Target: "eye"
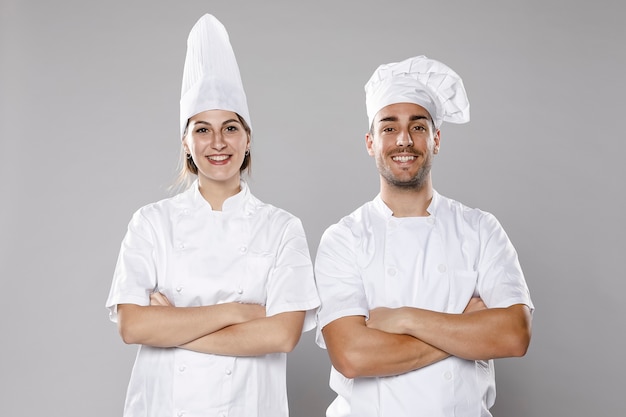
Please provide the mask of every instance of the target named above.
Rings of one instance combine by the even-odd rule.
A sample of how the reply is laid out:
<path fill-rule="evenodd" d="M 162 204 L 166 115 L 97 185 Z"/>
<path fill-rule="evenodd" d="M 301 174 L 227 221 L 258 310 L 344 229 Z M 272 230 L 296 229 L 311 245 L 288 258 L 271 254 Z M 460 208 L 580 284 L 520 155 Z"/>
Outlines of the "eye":
<path fill-rule="evenodd" d="M 393 127 L 383 127 L 381 131 L 386 133 L 391 132 L 395 131 Z"/>
<path fill-rule="evenodd" d="M 231 133 L 233 133 L 239 131 L 239 128 L 235 125 L 230 125 L 226 127 L 225 126 L 225 131 Z"/>
<path fill-rule="evenodd" d="M 205 127 L 201 127 L 197 129 L 194 131 L 197 133 L 207 133 L 208 131 L 209 130 Z"/>
<path fill-rule="evenodd" d="M 415 131 L 424 132 L 426 131 L 426 128 L 425 127 L 420 125 L 417 125 L 413 128 Z"/>

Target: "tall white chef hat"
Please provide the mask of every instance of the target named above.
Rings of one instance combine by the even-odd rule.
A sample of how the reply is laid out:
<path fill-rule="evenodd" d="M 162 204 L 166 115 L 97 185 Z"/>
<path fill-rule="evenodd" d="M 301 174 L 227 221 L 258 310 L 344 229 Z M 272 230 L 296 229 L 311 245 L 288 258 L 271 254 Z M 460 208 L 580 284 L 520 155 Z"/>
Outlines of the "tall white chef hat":
<path fill-rule="evenodd" d="M 190 31 L 187 42 L 187 49 L 183 74 L 180 105 L 180 131 L 182 137 L 189 118 L 201 112 L 214 109 L 233 111 L 240 115 L 251 128 L 251 124 L 246 97 L 235 56 L 226 30 L 220 21 L 210 14 L 205 14 L 197 22 Z"/>
<path fill-rule="evenodd" d="M 388 105 L 398 103 L 415 103 L 425 108 L 430 114 L 436 127 L 440 127 L 443 121 L 454 123 L 465 123 L 469 121 L 469 103 L 462 80 L 452 69 L 440 62 L 421 55 L 410 58 L 398 63 L 383 64 L 378 67 L 365 86 L 367 115 L 371 126 L 375 116 L 382 108 Z"/>

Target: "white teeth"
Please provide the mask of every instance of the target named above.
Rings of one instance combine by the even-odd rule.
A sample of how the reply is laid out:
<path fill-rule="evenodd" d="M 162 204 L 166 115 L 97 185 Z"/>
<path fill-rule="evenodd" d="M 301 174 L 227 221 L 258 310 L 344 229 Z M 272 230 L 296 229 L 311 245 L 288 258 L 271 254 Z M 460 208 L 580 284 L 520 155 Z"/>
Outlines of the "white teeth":
<path fill-rule="evenodd" d="M 218 155 L 216 156 L 209 156 L 207 157 L 211 160 L 217 161 L 221 161 L 225 160 L 230 156 L 224 155 Z"/>
<path fill-rule="evenodd" d="M 415 156 L 413 155 L 398 155 L 391 158 L 395 161 L 402 162 L 407 162 L 415 159 Z"/>

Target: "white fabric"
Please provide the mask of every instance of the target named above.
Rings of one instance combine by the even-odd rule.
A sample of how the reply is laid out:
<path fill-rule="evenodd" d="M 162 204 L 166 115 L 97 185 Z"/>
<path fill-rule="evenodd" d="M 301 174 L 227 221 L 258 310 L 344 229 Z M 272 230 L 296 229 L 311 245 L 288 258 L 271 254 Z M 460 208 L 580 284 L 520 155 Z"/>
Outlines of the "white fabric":
<path fill-rule="evenodd" d="M 188 37 L 186 56 L 184 66 L 180 105 L 180 132 L 182 137 L 189 118 L 201 112 L 208 110 L 228 110 L 239 114 L 248 124 L 252 128 L 246 97 L 242 82 L 238 65 L 225 28 L 215 17 L 209 14 L 204 14 L 193 27 Z"/>
<path fill-rule="evenodd" d="M 506 307 L 520 303 L 533 307 L 516 252 L 501 226 L 493 215 L 476 209 L 470 209 L 435 192 L 426 217 L 396 218 L 379 196 L 326 230 L 322 238 L 315 263 L 316 281 L 322 304 L 318 312 L 317 344 L 326 348 L 320 329 L 337 318 L 354 315 L 368 316 L 370 310 L 380 306 L 394 307 L 408 306 L 450 313 L 462 313 L 472 296 L 479 295 L 489 307 Z M 327 417 L 387 417 L 424 416 L 487 417 L 496 397 L 493 361 L 471 361 L 451 357 L 422 369 L 392 377 L 347 379 L 332 368 L 330 386 L 339 395 L 327 410 Z"/>
<path fill-rule="evenodd" d="M 469 121 L 469 101 L 462 80 L 457 73 L 443 63 L 420 55 L 400 62 L 380 65 L 373 74 L 365 86 L 367 115 L 371 126 L 377 113 L 386 106 L 397 103 L 413 103 L 424 107 L 430 114 L 436 127 L 440 127 L 443 121 L 454 123 L 465 123 Z"/>
<path fill-rule="evenodd" d="M 177 307 L 209 305 L 236 301 L 266 305 L 268 316 L 289 311 L 307 311 L 304 332 L 315 326 L 315 309 L 319 304 L 308 247 L 300 220 L 285 211 L 261 202 L 253 196 L 244 181 L 240 193 L 226 200 L 221 211 L 213 211 L 200 194 L 196 182 L 190 189 L 174 197 L 143 207 L 134 214 L 122 244 L 107 304 L 112 321 L 117 321 L 116 306 L 122 303 L 149 305 L 149 294 L 155 290 L 161 291 Z M 281 353 L 255 357 L 232 357 L 198 353 L 176 348 L 159 348 L 140 346 L 128 388 L 125 412 L 125 417 L 148 416 L 176 416 L 179 412 L 188 417 L 215 415 L 251 417 L 286 417 L 288 413 L 285 381 L 286 355 Z"/>

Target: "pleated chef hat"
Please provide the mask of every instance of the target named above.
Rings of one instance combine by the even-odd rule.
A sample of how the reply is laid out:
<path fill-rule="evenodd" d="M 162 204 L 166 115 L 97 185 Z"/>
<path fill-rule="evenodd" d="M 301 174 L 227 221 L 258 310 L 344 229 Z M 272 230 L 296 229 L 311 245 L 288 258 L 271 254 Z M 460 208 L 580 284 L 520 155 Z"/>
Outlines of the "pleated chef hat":
<path fill-rule="evenodd" d="M 365 86 L 367 115 L 371 126 L 375 116 L 382 108 L 388 105 L 398 103 L 415 103 L 425 108 L 430 114 L 436 127 L 440 127 L 443 121 L 454 123 L 465 123 L 469 121 L 469 103 L 462 80 L 452 69 L 440 62 L 421 55 L 410 58 L 398 63 L 383 64 L 378 67 Z"/>
<path fill-rule="evenodd" d="M 180 131 L 182 137 L 189 118 L 201 112 L 208 110 L 226 110 L 236 112 L 251 126 L 246 96 L 241 79 L 238 65 L 226 30 L 220 21 L 210 14 L 205 14 L 197 22 L 190 31 L 187 42 L 187 49 L 183 74 L 180 105 Z"/>

